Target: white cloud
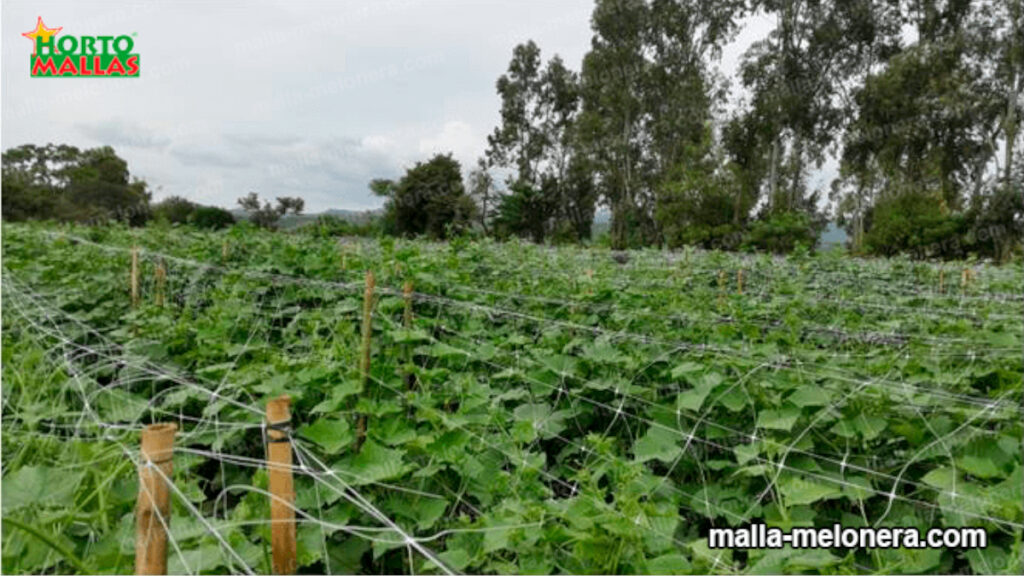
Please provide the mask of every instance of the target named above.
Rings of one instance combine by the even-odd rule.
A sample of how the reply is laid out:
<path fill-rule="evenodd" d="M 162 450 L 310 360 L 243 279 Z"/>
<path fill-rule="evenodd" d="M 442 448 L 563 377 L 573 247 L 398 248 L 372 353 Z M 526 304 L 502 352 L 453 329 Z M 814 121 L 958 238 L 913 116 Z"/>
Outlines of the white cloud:
<path fill-rule="evenodd" d="M 423 155 L 427 155 L 452 153 L 454 157 L 462 163 L 464 167 L 471 165 L 477 155 L 481 154 L 486 143 L 486 139 L 477 135 L 469 123 L 459 120 L 446 122 L 438 134 L 420 139 L 418 150 Z"/>

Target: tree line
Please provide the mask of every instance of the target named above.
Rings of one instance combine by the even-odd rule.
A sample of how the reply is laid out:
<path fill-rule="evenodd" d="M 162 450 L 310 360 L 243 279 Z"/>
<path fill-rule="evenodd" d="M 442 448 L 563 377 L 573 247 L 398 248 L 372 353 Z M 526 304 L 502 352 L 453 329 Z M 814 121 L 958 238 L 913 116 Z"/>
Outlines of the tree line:
<path fill-rule="evenodd" d="M 394 233 L 440 237 L 471 227 L 497 237 L 520 236 L 538 242 L 588 240 L 598 207 L 610 211 L 610 245 L 617 249 L 650 245 L 788 251 L 798 244 L 813 245 L 829 217 L 847 229 L 854 252 L 878 254 L 910 253 L 920 257 L 956 257 L 971 253 L 1007 259 L 1024 234 L 1024 169 L 1018 144 L 1024 82 L 1024 45 L 1021 0 L 967 1 L 842 1 L 765 0 L 709 2 L 694 0 L 597 0 L 591 17 L 592 43 L 577 72 L 556 55 L 546 60 L 533 40 L 515 47 L 507 70 L 495 83 L 501 101 L 500 123 L 488 138 L 488 147 L 464 183 L 458 163 L 443 154 L 415 166 L 398 182 L 375 180 L 370 187 L 386 199 L 385 228 Z M 773 24 L 767 35 L 746 48 L 735 78 L 724 77 L 715 65 L 747 17 L 755 15 Z M 839 168 L 833 181 L 815 185 L 830 157 Z M 744 94 L 738 105 L 730 103 L 729 94 Z"/>
<path fill-rule="evenodd" d="M 448 153 L 412 165 L 399 180 L 374 179 L 369 188 L 385 202 L 380 222 L 349 227 L 322 221 L 319 229 L 441 238 L 468 233 L 545 242 L 589 242 L 599 209 L 611 215 L 607 242 L 615 249 L 650 246 L 788 251 L 799 245 L 812 246 L 830 218 L 847 230 L 854 253 L 950 258 L 974 254 L 1005 260 L 1020 249 L 1024 226 L 1024 150 L 1019 146 L 1024 87 L 1024 0 L 848 0 L 596 0 L 591 17 L 592 45 L 575 69 L 556 54 L 547 58 L 533 40 L 517 45 L 496 84 L 501 120 L 487 139 L 487 148 L 468 172 Z M 36 218 L 96 222 L 114 219 L 138 225 L 152 219 L 217 228 L 235 222 L 232 213 L 174 197 L 152 205 L 150 190 L 109 147 L 87 149 L 51 144 L 19 146 L 3 152 L 3 218 L 13 220 Z M 271 205 L 252 193 L 237 200 L 250 222 L 273 229 L 284 214 L 302 212 L 303 200 L 284 196 Z M 766 35 L 746 48 L 734 77 L 724 76 L 718 66 L 723 52 L 754 15 L 771 26 Z M 837 168 L 830 182 L 821 182 L 827 162 Z"/>
<path fill-rule="evenodd" d="M 27 144 L 4 151 L 2 157 L 2 218 L 11 221 L 34 220 L 52 220 L 93 224 L 104 224 L 114 221 L 133 226 L 141 226 L 154 220 L 170 224 L 186 224 L 208 229 L 219 229 L 235 224 L 236 220 L 231 211 L 218 207 L 201 205 L 180 196 L 172 196 L 154 204 L 146 181 L 130 175 L 127 162 L 108 146 L 82 150 L 74 146 L 53 144 L 41 146 Z M 288 213 L 299 214 L 304 210 L 304 200 L 297 197 L 277 197 L 275 205 L 261 200 L 254 191 L 236 201 L 249 221 L 261 228 L 276 228 L 281 217 Z"/>

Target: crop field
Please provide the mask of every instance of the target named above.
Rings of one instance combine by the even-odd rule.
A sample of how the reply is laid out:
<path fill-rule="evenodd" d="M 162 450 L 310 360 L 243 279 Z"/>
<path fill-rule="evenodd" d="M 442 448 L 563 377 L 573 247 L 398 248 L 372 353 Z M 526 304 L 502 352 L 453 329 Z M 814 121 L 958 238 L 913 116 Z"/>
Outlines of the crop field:
<path fill-rule="evenodd" d="M 774 256 L 645 250 L 625 253 L 486 241 L 350 240 L 245 229 L 214 233 L 155 226 L 144 229 L 5 224 L 3 238 L 2 568 L 5 573 L 132 573 L 135 568 L 139 476 L 164 469 L 140 455 L 140 432 L 149 424 L 177 425 L 166 482 L 171 507 L 158 518 L 167 529 L 167 573 L 272 573 L 272 508 L 285 506 L 295 519 L 295 569 L 302 573 L 1017 573 L 1024 571 L 1024 465 L 1022 461 L 1024 353 L 1024 267 L 857 259 L 835 254 Z M 984 550 L 726 550 L 709 548 L 708 530 L 754 522 L 776 526 L 983 527 L 990 541 Z M 274 446 L 287 446 L 295 500 L 275 498 L 266 456 Z M 284 394 L 290 398 L 291 426 L 266 425 L 266 405 Z"/>

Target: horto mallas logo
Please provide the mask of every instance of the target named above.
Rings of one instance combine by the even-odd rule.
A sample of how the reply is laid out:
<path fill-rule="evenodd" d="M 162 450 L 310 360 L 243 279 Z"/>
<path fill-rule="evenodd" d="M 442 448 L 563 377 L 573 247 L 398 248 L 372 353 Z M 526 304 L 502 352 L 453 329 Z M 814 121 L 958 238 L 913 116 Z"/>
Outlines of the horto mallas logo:
<path fill-rule="evenodd" d="M 21 34 L 34 42 L 34 48 L 31 57 L 31 77 L 138 77 L 140 70 L 140 59 L 138 54 L 132 52 L 134 48 L 134 40 L 130 35 L 106 36 L 73 36 L 65 34 L 58 37 L 63 27 L 48 28 L 39 16 L 35 30 Z"/>

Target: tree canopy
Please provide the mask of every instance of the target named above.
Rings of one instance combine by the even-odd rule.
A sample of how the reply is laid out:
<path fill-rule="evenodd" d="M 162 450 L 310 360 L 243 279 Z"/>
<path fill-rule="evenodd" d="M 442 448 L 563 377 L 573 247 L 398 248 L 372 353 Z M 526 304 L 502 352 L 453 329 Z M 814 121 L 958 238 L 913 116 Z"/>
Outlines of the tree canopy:
<path fill-rule="evenodd" d="M 131 176 L 126 162 L 109 147 L 82 150 L 73 146 L 50 144 L 43 146 L 27 144 L 2 152 L 3 216 L 7 220 L 50 219 L 81 222 L 101 222 L 116 220 L 136 225 L 144 223 L 149 217 L 150 193 L 145 182 Z"/>

